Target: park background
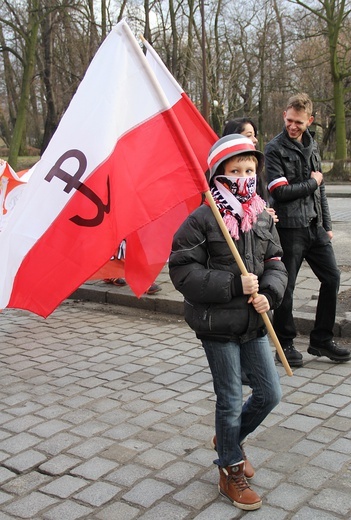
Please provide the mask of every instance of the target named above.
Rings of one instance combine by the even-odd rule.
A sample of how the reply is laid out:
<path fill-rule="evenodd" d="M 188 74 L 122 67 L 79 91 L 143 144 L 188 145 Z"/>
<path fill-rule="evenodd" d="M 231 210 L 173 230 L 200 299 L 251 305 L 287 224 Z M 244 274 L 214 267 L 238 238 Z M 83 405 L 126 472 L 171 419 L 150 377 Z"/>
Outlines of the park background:
<path fill-rule="evenodd" d="M 136 37 L 143 35 L 154 47 L 168 68 L 219 136 L 227 119 L 246 115 L 257 123 L 260 150 L 282 127 L 282 114 L 287 98 L 298 91 L 306 91 L 314 102 L 315 123 L 312 128 L 321 149 L 323 160 L 331 180 L 350 180 L 349 146 L 351 138 L 350 110 L 351 100 L 351 42 L 349 38 L 351 26 L 351 1 L 345 0 L 189 0 L 3 0 L 0 5 L 0 157 L 7 159 L 15 171 L 28 167 L 37 161 L 49 142 L 99 46 L 116 23 L 125 17 Z M 95 96 L 103 96 L 103 92 L 97 92 Z"/>

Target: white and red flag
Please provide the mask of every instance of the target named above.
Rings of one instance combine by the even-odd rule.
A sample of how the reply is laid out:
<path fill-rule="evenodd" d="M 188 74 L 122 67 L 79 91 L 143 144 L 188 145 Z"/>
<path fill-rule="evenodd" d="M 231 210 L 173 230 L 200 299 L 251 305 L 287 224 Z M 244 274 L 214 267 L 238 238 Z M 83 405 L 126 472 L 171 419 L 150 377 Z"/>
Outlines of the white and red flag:
<path fill-rule="evenodd" d="M 35 166 L 35 170 L 0 236 L 0 308 L 8 307 L 25 309 L 46 317 L 67 297 L 105 264 L 114 253 L 124 238 L 127 242 L 125 268 L 127 282 L 137 296 L 142 295 L 156 278 L 168 258 L 173 234 L 184 219 L 200 202 L 200 193 L 209 189 L 204 175 L 208 150 L 218 137 L 203 120 L 188 130 L 187 125 L 194 125 L 194 115 L 184 117 L 197 109 L 186 101 L 188 108 L 178 109 L 185 102 L 182 92 L 174 86 L 170 92 L 165 92 L 125 21 L 121 21 L 111 32 L 99 49 L 40 161 Z"/>

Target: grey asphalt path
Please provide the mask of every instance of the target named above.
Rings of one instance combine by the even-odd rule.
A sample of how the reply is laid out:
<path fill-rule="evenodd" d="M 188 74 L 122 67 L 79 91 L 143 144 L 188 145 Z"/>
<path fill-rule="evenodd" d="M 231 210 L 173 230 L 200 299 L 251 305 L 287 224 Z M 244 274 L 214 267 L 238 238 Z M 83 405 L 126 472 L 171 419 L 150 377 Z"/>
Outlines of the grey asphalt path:
<path fill-rule="evenodd" d="M 180 317 L 119 306 L 71 302 L 64 303 L 46 320 L 23 311 L 7 309 L 0 314 L 1 345 L 0 359 L 0 520 L 18 519 L 61 520 L 87 519 L 92 520 L 175 519 L 216 520 L 246 518 L 281 520 L 349 519 L 351 515 L 350 475 L 351 467 L 351 363 L 335 364 L 324 358 L 314 359 L 306 353 L 307 337 L 299 336 L 296 346 L 304 352 L 305 365 L 289 377 L 279 365 L 284 399 L 249 440 L 246 451 L 256 469 L 252 485 L 263 497 L 263 507 L 259 511 L 244 513 L 233 506 L 217 492 L 217 470 L 213 464 L 214 453 L 208 444 L 214 432 L 214 398 L 211 378 L 203 351 L 193 334 Z"/>

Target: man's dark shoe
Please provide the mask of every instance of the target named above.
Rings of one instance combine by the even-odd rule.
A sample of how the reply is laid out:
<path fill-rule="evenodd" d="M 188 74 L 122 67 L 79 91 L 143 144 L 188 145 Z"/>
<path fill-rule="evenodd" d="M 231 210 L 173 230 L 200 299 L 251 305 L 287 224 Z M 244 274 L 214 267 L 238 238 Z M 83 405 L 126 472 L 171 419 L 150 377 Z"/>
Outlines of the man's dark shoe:
<path fill-rule="evenodd" d="M 287 346 L 282 346 L 285 356 L 288 362 L 291 367 L 301 367 L 303 364 L 303 357 L 301 353 L 296 350 L 293 344 L 291 344 Z M 278 362 L 281 363 L 280 357 L 279 356 L 277 352 L 276 353 L 275 357 Z"/>
<path fill-rule="evenodd" d="M 333 340 L 329 342 L 318 346 L 310 344 L 307 350 L 308 353 L 312 355 L 319 356 L 317 357 L 325 356 L 334 361 L 343 362 L 349 361 L 351 356 L 350 350 L 346 348 L 341 347 Z"/>

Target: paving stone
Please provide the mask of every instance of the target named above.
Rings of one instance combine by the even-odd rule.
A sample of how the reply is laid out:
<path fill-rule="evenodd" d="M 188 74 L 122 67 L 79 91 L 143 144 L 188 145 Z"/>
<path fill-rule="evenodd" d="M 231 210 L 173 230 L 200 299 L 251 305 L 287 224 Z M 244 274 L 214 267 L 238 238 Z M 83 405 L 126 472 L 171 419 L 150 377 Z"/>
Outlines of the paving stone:
<path fill-rule="evenodd" d="M 121 485 L 125 487 L 131 487 L 136 481 L 140 480 L 150 474 L 151 470 L 150 469 L 140 465 L 128 464 L 111 473 L 104 478 L 109 481 Z"/>
<path fill-rule="evenodd" d="M 3 462 L 3 465 L 9 469 L 18 472 L 24 472 L 38 466 L 42 463 L 47 460 L 46 456 L 39 452 L 35 450 L 28 450 L 15 456 L 10 458 Z"/>
<path fill-rule="evenodd" d="M 195 475 L 199 472 L 201 468 L 199 466 L 180 461 L 171 465 L 156 474 L 158 478 L 167 480 L 173 484 L 177 486 L 183 485 L 188 482 L 195 477 Z"/>
<path fill-rule="evenodd" d="M 283 508 L 283 509 L 291 511 L 295 510 L 296 508 L 300 506 L 313 495 L 313 490 L 308 490 L 299 486 L 291 485 L 293 484 L 282 483 L 274 490 L 268 493 L 266 497 L 269 505 Z"/>
<path fill-rule="evenodd" d="M 289 452 L 284 453 L 277 453 L 271 458 L 266 462 L 266 467 L 271 469 L 282 473 L 289 474 L 297 468 L 300 467 L 310 459 L 301 455 L 294 454 Z"/>
<path fill-rule="evenodd" d="M 30 494 L 9 504 L 2 506 L 2 510 L 12 515 L 16 518 L 21 518 L 26 519 L 33 518 L 37 518 L 41 511 L 42 511 L 48 507 L 57 503 L 57 499 L 48 496 L 38 492 L 34 492 Z"/>
<path fill-rule="evenodd" d="M 335 451 L 346 454 L 350 454 L 351 452 L 351 440 L 345 439 L 338 439 L 329 446 L 329 450 Z"/>
<path fill-rule="evenodd" d="M 299 442 L 288 451 L 295 453 L 299 453 L 306 456 L 310 456 L 314 455 L 324 449 L 326 448 L 323 444 L 319 443 L 309 440 L 303 439 L 303 440 Z"/>
<path fill-rule="evenodd" d="M 12 432 L 17 433 L 23 432 L 28 430 L 39 423 L 43 422 L 43 419 L 40 418 L 30 414 L 23 417 L 17 418 L 11 421 L 7 421 L 6 424 L 6 429 Z"/>
<path fill-rule="evenodd" d="M 212 461 L 216 458 L 216 454 L 213 450 L 200 448 L 191 452 L 190 454 L 185 457 L 186 461 L 201 465 L 205 467 L 208 467 L 212 465 Z"/>
<path fill-rule="evenodd" d="M 150 443 L 145 442 L 139 439 L 134 438 L 130 438 L 122 442 L 120 442 L 120 446 L 126 447 L 126 448 L 140 452 L 143 452 L 150 448 L 152 448 L 152 444 Z"/>
<path fill-rule="evenodd" d="M 16 477 L 16 473 L 13 472 L 4 467 L 0 467 L 0 481 L 1 485 L 2 485 L 7 481 L 15 477 Z"/>
<path fill-rule="evenodd" d="M 88 504 L 95 507 L 99 507 L 107 502 L 116 496 L 119 492 L 120 488 L 110 484 L 102 482 L 96 482 L 85 489 L 79 493 L 75 495 L 75 498 Z"/>
<path fill-rule="evenodd" d="M 169 399 L 173 399 L 177 397 L 178 393 L 171 390 L 165 389 L 161 389 L 163 390 L 158 390 L 147 394 L 143 396 L 143 399 L 154 402 L 155 403 L 160 403 Z"/>
<path fill-rule="evenodd" d="M 289 403 L 293 403 L 299 405 L 305 405 L 309 403 L 315 399 L 315 395 L 306 393 L 307 392 L 304 392 L 296 391 L 286 397 L 286 399 Z"/>
<path fill-rule="evenodd" d="M 291 517 L 292 520 L 317 520 L 315 519 L 322 520 L 336 520 L 340 518 L 339 516 L 335 516 L 327 512 L 323 511 L 319 509 L 313 509 L 309 507 L 302 507 L 298 512 Z"/>
<path fill-rule="evenodd" d="M 321 468 L 314 466 L 310 465 L 305 467 L 300 468 L 289 476 L 289 481 L 296 484 L 313 489 L 313 490 L 317 490 L 333 477 L 332 473 Z"/>
<path fill-rule="evenodd" d="M 351 418 L 351 405 L 348 406 L 344 408 L 345 409 L 339 411 L 338 414 L 339 415 L 342 417 L 344 417 Z"/>
<path fill-rule="evenodd" d="M 310 505 L 325 510 L 333 512 L 337 514 L 342 515 L 346 518 L 348 516 L 350 519 L 351 509 L 351 498 L 350 493 L 344 493 L 339 491 L 335 489 L 324 489 L 316 496 L 314 496 L 310 502 Z"/>
<path fill-rule="evenodd" d="M 133 425 L 129 423 L 124 423 L 119 425 L 104 432 L 104 436 L 117 440 L 120 440 L 125 439 L 133 435 L 136 435 L 141 429 L 141 427 Z"/>
<path fill-rule="evenodd" d="M 69 428 L 70 424 L 66 422 L 55 419 L 46 421 L 30 429 L 30 433 L 32 433 L 41 437 L 47 438 L 61 431 Z"/>
<path fill-rule="evenodd" d="M 44 493 L 62 498 L 66 498 L 70 496 L 78 490 L 88 485 L 87 481 L 79 478 L 68 475 L 64 475 L 54 480 L 48 484 L 39 489 Z"/>
<path fill-rule="evenodd" d="M 199 441 L 192 439 L 188 437 L 177 435 L 179 436 L 173 436 L 162 443 L 158 444 L 158 448 L 165 451 L 173 453 L 177 455 L 183 455 L 196 448 L 199 446 Z"/>
<path fill-rule="evenodd" d="M 77 426 L 71 430 L 73 434 L 76 434 L 80 436 L 86 437 L 88 438 L 93 437 L 108 429 L 108 425 L 107 424 L 97 420 L 90 420 L 92 421 L 87 421 Z"/>
<path fill-rule="evenodd" d="M 151 449 L 144 453 L 143 453 L 136 458 L 136 461 L 139 461 L 140 463 L 155 469 L 159 469 L 161 468 L 170 462 L 176 459 L 175 456 L 162 450 L 155 449 Z"/>
<path fill-rule="evenodd" d="M 155 423 L 161 421 L 165 416 L 166 418 L 166 414 L 158 412 L 153 410 L 149 410 L 129 420 L 129 423 L 135 424 L 140 426 L 146 428 Z"/>
<path fill-rule="evenodd" d="M 68 500 L 51 509 L 43 514 L 43 520 L 75 520 L 83 518 L 87 518 L 87 516 L 93 512 L 93 509 L 79 504 L 70 500 Z"/>
<path fill-rule="evenodd" d="M 96 439 L 90 439 L 80 443 L 79 445 L 72 448 L 68 452 L 79 457 L 85 458 L 89 458 L 105 450 L 110 446 L 114 444 L 113 442 L 107 439 L 100 438 Z"/>
<path fill-rule="evenodd" d="M 218 488 L 209 484 L 201 482 L 195 482 L 190 484 L 183 489 L 173 495 L 173 498 L 184 505 L 195 508 L 196 509 L 200 509 L 208 504 L 218 497 Z"/>
<path fill-rule="evenodd" d="M 61 475 L 66 472 L 70 469 L 78 465 L 81 461 L 80 459 L 63 454 L 61 454 L 55 457 L 54 457 L 39 466 L 40 471 L 50 475 Z"/>
<path fill-rule="evenodd" d="M 351 429 L 351 418 L 347 417 L 342 417 L 340 411 L 336 416 L 332 417 L 328 420 L 324 422 L 324 426 L 328 428 L 331 428 L 339 431 L 340 432 L 349 432 Z"/>
<path fill-rule="evenodd" d="M 54 456 L 58 454 L 68 448 L 79 443 L 81 440 L 81 438 L 75 435 L 65 432 L 66 433 L 61 433 L 53 436 L 45 441 L 40 443 L 37 445 L 38 449 L 47 453 Z"/>
<path fill-rule="evenodd" d="M 77 466 L 69 472 L 73 475 L 77 475 L 90 480 L 96 480 L 102 476 L 116 468 L 117 463 L 100 457 L 93 457 L 93 458 L 81 465 Z"/>
<path fill-rule="evenodd" d="M 134 458 L 138 452 L 136 450 L 130 449 L 119 444 L 114 443 L 107 449 L 101 452 L 101 456 L 109 460 L 111 460 L 121 464 L 126 464 L 129 460 Z"/>
<path fill-rule="evenodd" d="M 140 518 L 140 512 L 138 508 L 129 505 L 118 501 L 109 506 L 106 507 L 97 513 L 95 517 L 99 520 L 131 520 L 135 518 Z"/>
<path fill-rule="evenodd" d="M 254 479 L 255 485 L 265 488 L 270 489 L 275 489 L 281 481 L 285 479 L 286 475 L 279 472 L 273 471 L 266 468 L 261 468 L 256 470 Z"/>
<path fill-rule="evenodd" d="M 33 490 L 50 481 L 51 481 L 51 477 L 47 475 L 44 475 L 35 471 L 30 471 L 32 472 L 22 475 L 18 476 L 5 484 L 2 485 L 2 489 L 16 495 L 23 496 Z"/>
<path fill-rule="evenodd" d="M 5 514 L 0 511 L 0 520 L 13 520 L 13 516 L 12 515 L 10 516 L 6 514 Z"/>
<path fill-rule="evenodd" d="M 300 410 L 300 413 L 306 415 L 306 416 L 315 417 L 323 419 L 325 419 L 335 414 L 335 408 L 322 404 L 315 402 L 317 403 L 311 403 L 306 406 Z"/>
<path fill-rule="evenodd" d="M 4 440 L 0 441 L 0 450 L 7 452 L 11 454 L 15 454 L 32 447 L 37 444 L 40 440 L 39 438 L 33 435 L 23 432 L 18 434 Z"/>
<path fill-rule="evenodd" d="M 312 459 L 311 460 L 311 464 L 325 469 L 327 470 L 336 472 L 340 470 L 344 464 L 349 462 L 350 458 L 349 454 L 342 454 L 334 451 L 326 450 Z"/>
<path fill-rule="evenodd" d="M 166 502 L 161 502 L 161 503 L 151 508 L 148 512 L 138 517 L 142 520 L 166 520 L 164 519 L 180 520 L 184 519 L 189 515 L 189 511 L 177 505 Z"/>
<path fill-rule="evenodd" d="M 349 403 L 349 396 L 339 395 L 335 393 L 331 392 L 331 393 L 326 394 L 321 398 L 316 401 L 316 403 L 319 403 L 339 408 L 344 406 Z"/>
<path fill-rule="evenodd" d="M 328 444 L 333 441 L 336 437 L 340 435 L 340 432 L 332 429 L 321 426 L 315 430 L 308 434 L 307 439 L 313 440 L 322 443 Z"/>
<path fill-rule="evenodd" d="M 194 517 L 194 520 L 205 520 L 224 519 L 233 520 L 241 517 L 242 511 L 236 508 L 231 504 L 230 504 L 229 500 L 225 500 L 225 498 L 219 497 L 217 501 L 207 507 L 200 513 Z M 257 513 L 257 511 L 254 512 Z"/>
<path fill-rule="evenodd" d="M 12 495 L 11 495 L 0 490 L 0 505 L 6 502 L 7 502 L 13 498 Z"/>
<path fill-rule="evenodd" d="M 149 507 L 157 501 L 174 490 L 174 487 L 159 481 L 152 479 L 146 478 L 137 484 L 133 486 L 133 488 L 125 494 L 123 495 L 123 499 L 129 502 L 145 507 Z"/>
<path fill-rule="evenodd" d="M 322 420 L 323 419 L 319 419 L 298 414 L 296 414 L 280 424 L 281 427 L 285 428 L 289 428 L 301 431 L 306 433 L 310 431 L 321 424 Z"/>

